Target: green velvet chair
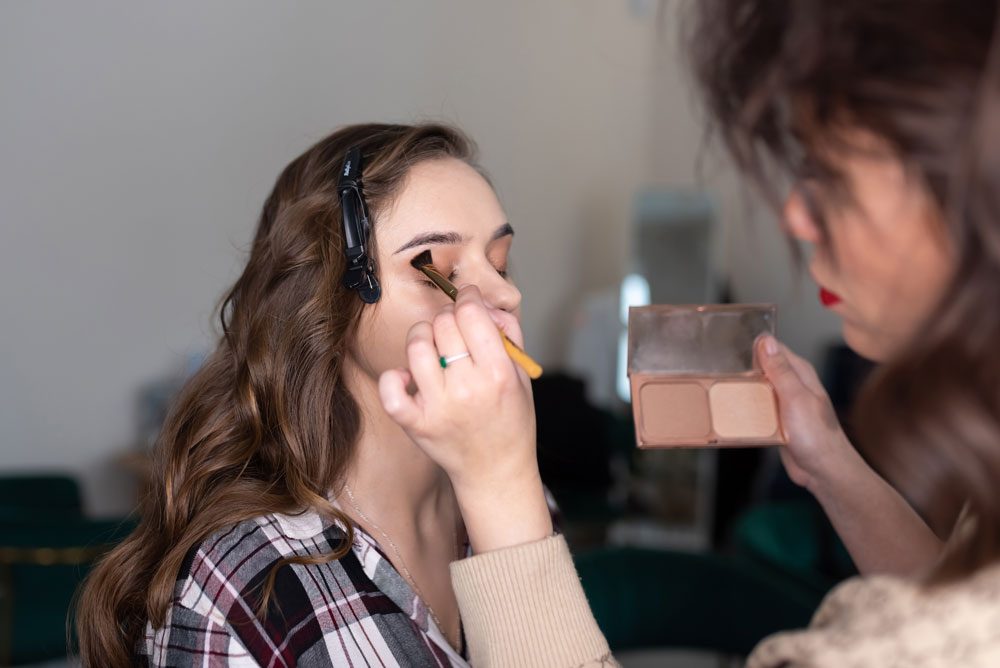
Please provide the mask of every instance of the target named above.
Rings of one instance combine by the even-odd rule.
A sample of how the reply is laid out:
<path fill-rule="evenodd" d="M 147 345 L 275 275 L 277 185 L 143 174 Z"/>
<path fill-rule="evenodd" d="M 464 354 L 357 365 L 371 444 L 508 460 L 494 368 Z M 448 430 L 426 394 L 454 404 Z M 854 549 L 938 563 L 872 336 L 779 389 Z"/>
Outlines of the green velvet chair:
<path fill-rule="evenodd" d="M 0 521 L 30 519 L 40 517 L 82 517 L 82 498 L 78 482 L 71 476 L 59 474 L 9 474 L 0 476 Z"/>
<path fill-rule="evenodd" d="M 858 574 L 852 559 L 819 505 L 811 498 L 767 502 L 750 508 L 735 521 L 731 538 L 732 551 L 764 569 L 774 572 L 776 578 L 794 581 L 804 587 L 823 594 L 843 580 Z"/>
<path fill-rule="evenodd" d="M 660 648 L 701 650 L 732 656 L 746 656 L 761 639 L 777 631 L 807 626 L 822 596 L 818 593 L 781 580 L 743 560 L 712 554 L 699 554 L 628 548 L 612 548 L 578 555 L 575 560 L 591 607 L 613 651 Z"/>
<path fill-rule="evenodd" d="M 78 485 L 71 477 L 53 476 L 0 476 L 0 666 L 20 665 L 61 658 L 67 655 L 67 621 L 77 588 L 97 558 L 131 531 L 134 524 L 130 521 L 96 521 L 83 518 Z"/>

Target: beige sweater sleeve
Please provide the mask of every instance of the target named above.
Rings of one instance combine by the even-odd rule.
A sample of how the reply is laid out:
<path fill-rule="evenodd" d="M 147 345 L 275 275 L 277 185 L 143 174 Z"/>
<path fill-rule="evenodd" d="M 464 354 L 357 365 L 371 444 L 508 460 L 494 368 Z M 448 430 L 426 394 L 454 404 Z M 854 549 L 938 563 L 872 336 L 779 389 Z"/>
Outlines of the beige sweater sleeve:
<path fill-rule="evenodd" d="M 564 538 L 557 536 L 536 542 L 474 556 L 451 564 L 452 580 L 464 625 L 472 665 L 476 668 L 504 667 L 547 668 L 586 668 L 617 665 L 589 607 Z"/>
<path fill-rule="evenodd" d="M 917 668 L 995 668 L 1000 665 L 1000 563 L 954 584 L 932 588 L 886 576 L 852 579 L 835 588 L 821 606 L 808 629 L 777 634 L 762 641 L 748 659 L 747 668 L 873 668 L 893 665 Z M 563 537 L 553 537 L 534 543 L 487 553 L 451 564 L 452 576 L 474 668 L 498 667 L 583 668 L 617 666 L 591 612 Z"/>

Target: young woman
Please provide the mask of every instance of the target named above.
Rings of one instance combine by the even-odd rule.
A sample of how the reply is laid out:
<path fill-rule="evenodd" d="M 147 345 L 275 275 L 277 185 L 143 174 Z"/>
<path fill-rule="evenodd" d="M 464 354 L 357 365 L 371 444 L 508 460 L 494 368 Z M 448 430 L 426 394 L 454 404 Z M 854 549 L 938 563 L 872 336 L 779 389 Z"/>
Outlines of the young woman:
<path fill-rule="evenodd" d="M 842 319 L 845 339 L 856 351 L 883 363 L 862 397 L 855 423 L 867 458 L 895 485 L 885 483 L 844 439 L 813 369 L 772 338 L 759 343 L 764 368 L 776 388 L 790 442 L 782 457 L 794 479 L 816 492 L 865 571 L 896 573 L 852 579 L 830 594 L 809 629 L 766 638 L 749 659 L 750 666 L 1000 666 L 1000 111 L 1000 3 L 994 0 L 869 1 L 865 0 L 699 0 L 694 40 L 695 64 L 714 122 L 738 164 L 774 202 L 784 200 L 784 226 L 793 240 L 811 246 L 809 268 L 826 302 Z M 563 541 L 540 531 L 545 508 L 530 494 L 501 505 L 496 490 L 533 481 L 535 472 L 513 448 L 498 453 L 471 438 L 442 431 L 429 416 L 449 413 L 448 398 L 411 397 L 402 391 L 398 371 L 383 378 L 385 403 L 421 446 L 452 475 L 471 537 L 479 555 L 455 564 L 453 576 L 474 661 L 490 665 L 576 666 L 614 663 L 588 611 Z M 520 402 L 512 384 L 511 395 L 491 398 L 491 406 Z M 471 410 L 481 418 L 475 429 L 488 430 L 492 412 Z M 427 354 L 416 348 L 410 355 L 411 369 Z M 467 339 L 474 356 L 485 344 Z"/>
<path fill-rule="evenodd" d="M 283 171 L 264 206 L 245 270 L 226 297 L 221 314 L 223 334 L 213 354 L 186 387 L 166 423 L 156 449 L 154 483 L 135 533 L 101 562 L 88 580 L 76 615 L 84 666 L 316 666 L 345 665 L 466 666 L 459 613 L 449 576 L 449 563 L 466 554 L 466 536 L 451 481 L 381 408 L 377 380 L 387 370 L 406 365 L 406 350 L 420 348 L 424 341 L 406 338 L 413 323 L 434 319 L 441 342 L 462 322 L 465 328 L 496 338 L 498 325 L 517 341 L 520 291 L 506 278 L 513 232 L 492 189 L 475 164 L 472 144 L 457 130 L 440 126 L 359 125 L 341 129 L 303 153 Z M 475 284 L 482 297 L 475 312 L 450 308 L 450 300 L 409 263 L 413 257 L 430 248 L 436 266 L 460 285 Z M 434 369 L 443 384 L 455 372 L 464 379 L 479 372 L 460 347 L 434 348 Z M 531 414 L 530 386 L 522 375 L 510 374 L 520 389 L 519 402 L 508 402 L 501 415 L 524 425 Z M 482 392 L 501 393 L 494 379 L 474 377 Z M 439 356 L 455 360 L 441 369 Z"/>

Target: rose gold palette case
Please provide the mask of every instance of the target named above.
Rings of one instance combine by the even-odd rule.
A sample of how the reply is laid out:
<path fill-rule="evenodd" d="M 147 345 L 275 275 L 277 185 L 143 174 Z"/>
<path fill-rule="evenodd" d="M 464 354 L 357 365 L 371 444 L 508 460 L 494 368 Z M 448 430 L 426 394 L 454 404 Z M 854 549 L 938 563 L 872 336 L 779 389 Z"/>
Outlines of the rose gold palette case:
<path fill-rule="evenodd" d="M 776 395 L 756 360 L 754 343 L 761 334 L 776 332 L 776 307 L 772 305 L 654 305 L 630 308 L 628 335 L 628 370 L 638 446 L 642 448 L 759 446 L 781 444 L 786 441 L 781 427 Z"/>

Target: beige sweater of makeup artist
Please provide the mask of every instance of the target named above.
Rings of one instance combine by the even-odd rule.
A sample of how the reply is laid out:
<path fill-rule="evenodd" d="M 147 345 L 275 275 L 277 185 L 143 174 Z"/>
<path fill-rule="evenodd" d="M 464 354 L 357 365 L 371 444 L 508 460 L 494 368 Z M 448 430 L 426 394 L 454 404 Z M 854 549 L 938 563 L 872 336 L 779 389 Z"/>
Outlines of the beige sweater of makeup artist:
<path fill-rule="evenodd" d="M 929 590 L 898 578 L 883 576 L 851 579 L 834 589 L 821 605 L 808 629 L 779 633 L 761 642 L 748 659 L 747 668 L 890 668 L 1000 668 L 1000 566 L 991 566 L 961 582 Z M 452 578 L 462 616 L 473 667 L 494 667 L 583 668 L 617 666 L 589 608 L 564 539 L 557 536 L 534 543 L 478 555 L 452 564 Z"/>

